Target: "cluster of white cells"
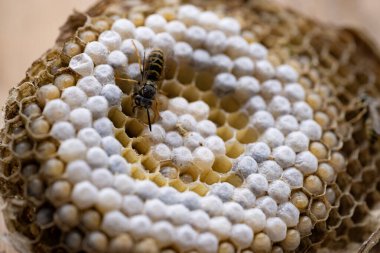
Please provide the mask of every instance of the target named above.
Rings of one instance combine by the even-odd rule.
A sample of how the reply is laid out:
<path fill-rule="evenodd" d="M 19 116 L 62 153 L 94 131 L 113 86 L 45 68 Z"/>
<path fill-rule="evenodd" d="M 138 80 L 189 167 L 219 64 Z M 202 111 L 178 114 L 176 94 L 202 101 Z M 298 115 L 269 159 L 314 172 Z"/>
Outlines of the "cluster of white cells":
<path fill-rule="evenodd" d="M 119 19 L 114 22 L 111 29 L 101 33 L 97 41 L 89 42 L 82 53 L 72 57 L 69 67 L 81 76 L 75 85 L 67 87 L 57 78 L 55 83 L 44 87 L 40 94 L 42 98 L 52 98 L 51 94 L 57 91 L 60 96 L 54 99 L 47 99 L 43 114 L 51 126 L 50 135 L 60 141 L 58 157 L 65 165 L 63 176 L 49 187 L 48 196 L 57 207 L 57 223 L 64 227 L 74 228 L 80 223 L 93 232 L 85 236 L 86 244 L 96 247 L 100 232 L 110 238 L 126 232 L 136 240 L 148 237 L 155 239 L 160 247 L 175 245 L 181 250 L 197 250 L 201 252 L 217 252 L 220 241 L 230 240 L 237 249 L 270 250 L 274 243 L 280 243 L 285 250 L 293 250 L 299 246 L 301 234 L 307 234 L 312 229 L 311 220 L 304 216 L 300 227 L 300 211 L 291 200 L 292 190 L 303 187 L 305 178 L 313 177 L 308 181 L 310 190 L 322 188 L 322 181 L 316 174 L 320 169 L 324 180 L 334 178 L 335 172 L 326 164 L 319 166 L 318 159 L 309 149 L 310 143 L 319 141 L 323 133 L 318 123 L 313 120 L 314 110 L 305 100 L 307 94 L 298 82 L 298 73 L 288 65 L 273 66 L 267 58 L 268 52 L 264 46 L 255 42 L 249 43 L 242 37 L 239 22 L 231 18 L 220 18 L 213 12 L 203 12 L 193 5 L 179 7 L 176 20 L 167 21 L 162 15 L 154 14 L 146 18 L 145 26 L 137 27 L 128 19 Z M 244 152 L 236 158 L 228 158 L 231 163 L 230 173 L 236 173 L 244 182 L 238 186 L 225 182 L 218 182 L 208 186 L 208 193 L 203 197 L 191 191 L 180 192 L 171 186 L 160 187 L 149 180 L 135 180 L 131 175 L 131 165 L 122 156 L 124 148 L 115 137 L 113 124 L 107 116 L 111 108 L 121 108 L 122 92 L 115 83 L 115 71 L 124 71 L 131 79 L 137 79 L 140 71 L 136 55 L 141 57 L 155 47 L 162 49 L 167 59 L 171 57 L 180 65 L 187 65 L 196 70 L 209 70 L 216 74 L 210 89 L 219 98 L 230 96 L 237 98 L 241 104 L 240 112 L 247 114 L 248 126 L 257 132 L 256 141 L 244 145 Z M 218 125 L 209 119 L 211 107 L 202 100 L 190 102 L 181 97 L 170 98 L 167 109 L 160 112 L 160 118 L 152 126 L 152 132 L 147 131 L 152 142 L 151 155 L 159 162 L 170 161 L 171 166 L 162 166 L 159 171 L 165 176 L 174 178 L 191 166 L 198 168 L 200 173 L 214 169 L 215 160 L 222 156 L 226 157 L 225 141 L 218 134 Z M 47 171 L 51 170 L 48 162 L 45 167 Z"/>

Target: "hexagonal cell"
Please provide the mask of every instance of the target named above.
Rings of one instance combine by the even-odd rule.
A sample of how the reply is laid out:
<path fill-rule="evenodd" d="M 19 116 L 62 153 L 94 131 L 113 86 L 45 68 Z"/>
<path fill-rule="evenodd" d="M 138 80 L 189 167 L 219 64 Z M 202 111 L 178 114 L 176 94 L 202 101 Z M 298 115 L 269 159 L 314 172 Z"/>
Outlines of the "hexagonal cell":
<path fill-rule="evenodd" d="M 178 169 L 172 166 L 164 166 L 160 168 L 159 173 L 164 177 L 168 179 L 175 179 L 179 178 L 179 174 Z"/>
<path fill-rule="evenodd" d="M 224 177 L 223 179 L 223 176 L 221 181 L 230 183 L 232 185 L 236 187 L 240 187 L 243 183 L 244 182 L 242 178 L 238 175 L 234 173 L 230 173 L 229 175 Z"/>
<path fill-rule="evenodd" d="M 365 194 L 367 190 L 365 185 L 360 181 L 358 182 L 353 182 L 351 188 L 350 187 L 350 192 L 352 195 L 356 200 L 360 200 L 364 194 Z"/>
<path fill-rule="evenodd" d="M 372 159 L 372 156 L 370 152 L 367 148 L 362 148 L 359 153 L 358 157 L 361 164 L 364 166 L 371 163 Z"/>
<path fill-rule="evenodd" d="M 237 130 L 236 138 L 239 142 L 243 144 L 247 144 L 255 142 L 259 137 L 259 132 L 253 127 L 247 127 L 238 131 Z"/>
<path fill-rule="evenodd" d="M 369 189 L 373 187 L 376 183 L 376 181 L 375 181 L 378 176 L 376 171 L 373 169 L 369 168 L 363 171 L 361 176 L 362 178 L 362 184 L 366 186 L 366 189 Z"/>
<path fill-rule="evenodd" d="M 191 83 L 194 77 L 195 72 L 193 68 L 188 64 L 182 64 L 184 65 L 180 65 L 178 69 L 177 78 L 178 81 L 183 84 L 186 85 Z"/>
<path fill-rule="evenodd" d="M 134 118 L 129 118 L 131 119 L 128 119 L 125 125 L 125 131 L 128 136 L 128 137 L 133 138 L 137 137 L 141 135 L 145 128 L 144 124 L 142 123 L 138 120 Z"/>
<path fill-rule="evenodd" d="M 128 137 L 128 136 L 125 132 L 124 128 L 120 129 L 116 129 L 115 134 L 115 138 L 120 142 L 123 147 L 127 147 L 132 139 Z"/>
<path fill-rule="evenodd" d="M 228 95 L 223 97 L 222 96 L 220 103 L 220 107 L 224 110 L 229 113 L 235 112 L 239 110 L 241 105 L 240 106 L 240 102 L 235 99 L 232 95 Z"/>
<path fill-rule="evenodd" d="M 202 71 L 197 73 L 195 83 L 196 86 L 199 90 L 204 91 L 210 90 L 213 84 L 214 80 L 214 75 L 210 74 L 212 73 Z"/>
<path fill-rule="evenodd" d="M 135 150 L 130 148 L 126 148 L 126 149 L 122 151 L 122 155 L 127 161 L 127 162 L 131 163 L 135 163 L 139 161 L 139 156 Z"/>
<path fill-rule="evenodd" d="M 200 181 L 205 183 L 209 185 L 211 185 L 220 182 L 221 178 L 220 174 L 214 171 L 208 171 L 210 172 L 206 173 L 200 177 Z"/>
<path fill-rule="evenodd" d="M 140 136 L 134 139 L 133 138 L 132 144 L 132 148 L 139 154 L 145 155 L 150 151 L 150 147 L 151 145 L 148 139 Z"/>
<path fill-rule="evenodd" d="M 325 222 L 319 222 L 321 223 L 316 223 L 309 238 L 310 238 L 311 242 L 314 244 L 320 243 L 322 241 L 327 237 Z"/>
<path fill-rule="evenodd" d="M 361 172 L 362 168 L 362 166 L 359 161 L 355 160 L 350 160 L 347 165 L 347 173 L 352 177 L 356 177 Z"/>
<path fill-rule="evenodd" d="M 355 207 L 355 202 L 351 195 L 350 195 L 344 194 L 346 195 L 342 195 L 340 199 L 339 212 L 341 216 L 351 216 L 353 211 L 354 205 Z"/>
<path fill-rule="evenodd" d="M 147 170 L 150 173 L 154 173 L 158 170 L 160 163 L 151 156 L 145 156 L 141 159 L 141 163 L 144 167 L 146 171 Z"/>
<path fill-rule="evenodd" d="M 218 128 L 217 131 L 217 135 L 223 139 L 225 141 L 227 141 L 231 139 L 234 135 L 234 131 L 230 126 L 226 125 L 223 126 Z"/>
<path fill-rule="evenodd" d="M 171 80 L 163 82 L 161 89 L 161 90 L 166 96 L 170 98 L 177 97 L 179 96 L 182 91 L 183 87 L 175 80 Z"/>
<path fill-rule="evenodd" d="M 326 220 L 327 226 L 330 229 L 334 229 L 340 225 L 342 220 L 342 219 L 337 209 L 335 208 L 334 208 L 330 211 L 328 219 Z"/>
<path fill-rule="evenodd" d="M 209 190 L 207 186 L 200 182 L 194 182 L 193 184 L 189 185 L 189 190 L 193 191 L 199 195 L 201 196 L 205 196 L 208 192 Z"/>
<path fill-rule="evenodd" d="M 365 202 L 369 208 L 370 209 L 374 208 L 376 204 L 380 201 L 380 193 L 375 191 L 373 192 L 368 193 L 366 197 L 365 198 Z"/>
<path fill-rule="evenodd" d="M 331 208 L 329 204 L 323 199 L 313 199 L 310 204 L 310 211 L 313 216 L 318 220 L 316 221 L 321 221 L 327 219 L 328 217 L 329 212 Z"/>
<path fill-rule="evenodd" d="M 177 63 L 174 59 L 167 57 L 166 59 L 164 71 L 165 71 L 165 79 L 169 80 L 175 77 L 175 76 L 177 69 Z"/>
<path fill-rule="evenodd" d="M 176 180 L 172 180 L 169 182 L 169 186 L 173 187 L 179 191 L 182 192 L 186 191 L 188 188 L 186 184 L 180 179 L 174 179 Z"/>
<path fill-rule="evenodd" d="M 195 86 L 191 85 L 192 86 L 188 86 L 184 87 L 184 88 L 181 95 L 189 102 L 193 102 L 199 100 L 200 96 L 200 92 L 198 90 Z"/>
<path fill-rule="evenodd" d="M 352 221 L 348 218 L 344 218 L 346 219 L 342 219 L 341 225 L 336 229 L 336 238 L 338 239 L 345 238 L 349 229 L 352 227 Z"/>
<path fill-rule="evenodd" d="M 108 118 L 112 121 L 113 125 L 117 128 L 122 128 L 125 126 L 127 119 L 126 115 L 118 109 L 116 108 L 111 108 L 111 109 L 108 114 Z"/>
<path fill-rule="evenodd" d="M 217 156 L 212 166 L 212 169 L 217 172 L 222 173 L 226 173 L 230 171 L 232 167 L 232 163 L 230 159 L 228 157 L 224 156 Z"/>
<path fill-rule="evenodd" d="M 240 129 L 244 128 L 247 124 L 249 120 L 249 116 L 245 113 L 240 111 L 239 112 L 231 113 L 227 115 L 227 120 L 228 124 L 236 129 Z"/>
<path fill-rule="evenodd" d="M 342 173 L 338 173 L 336 181 L 337 184 L 341 190 L 343 192 L 347 191 L 352 184 L 352 178 L 344 172 L 340 172 Z"/>
<path fill-rule="evenodd" d="M 179 177 L 184 183 L 189 184 L 194 182 L 198 179 L 200 175 L 200 171 L 199 171 L 198 167 L 194 166 L 191 166 L 187 168 L 180 173 Z"/>
<path fill-rule="evenodd" d="M 156 184 L 161 187 L 167 185 L 169 183 L 169 179 L 166 177 L 161 173 L 154 173 L 156 174 L 151 174 L 151 176 L 149 177 L 151 181 L 152 181 Z"/>
<path fill-rule="evenodd" d="M 368 228 L 365 228 L 365 226 L 356 226 L 351 228 L 350 228 L 348 232 L 348 236 L 350 241 L 352 242 L 356 242 L 361 243 L 367 239 L 369 238 L 370 233 L 368 233 Z"/>
<path fill-rule="evenodd" d="M 226 121 L 226 116 L 224 111 L 222 110 L 217 109 L 213 109 L 212 111 L 211 109 L 208 119 L 212 121 L 219 127 L 224 125 Z"/>
<path fill-rule="evenodd" d="M 147 178 L 148 178 L 149 174 L 147 172 L 141 165 L 137 164 L 133 165 L 132 164 L 131 171 L 131 176 L 136 179 L 143 180 Z"/>
<path fill-rule="evenodd" d="M 245 150 L 244 145 L 240 143 L 236 140 L 234 139 L 228 140 L 230 141 L 225 142 L 226 150 L 226 155 L 231 158 L 236 158 L 241 155 L 244 151 Z"/>
<path fill-rule="evenodd" d="M 354 223 L 356 224 L 360 223 L 364 221 L 366 217 L 369 212 L 369 210 L 366 204 L 364 203 L 361 204 L 357 206 L 356 207 L 353 214 L 351 218 Z"/>
<path fill-rule="evenodd" d="M 201 99 L 212 108 L 216 107 L 219 101 L 219 99 L 212 91 L 208 91 L 201 94 Z"/>

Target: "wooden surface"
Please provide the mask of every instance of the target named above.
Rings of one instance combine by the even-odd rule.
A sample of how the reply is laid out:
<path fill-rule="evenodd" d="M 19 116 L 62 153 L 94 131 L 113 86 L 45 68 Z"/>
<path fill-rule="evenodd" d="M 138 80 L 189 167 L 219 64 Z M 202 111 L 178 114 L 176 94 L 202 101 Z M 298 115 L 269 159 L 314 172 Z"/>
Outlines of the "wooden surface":
<path fill-rule="evenodd" d="M 4 104 L 9 89 L 14 86 L 24 77 L 25 71 L 33 61 L 54 44 L 55 39 L 58 34 L 58 29 L 65 21 L 74 8 L 82 12 L 96 0 L 15 0 L 0 0 L 0 106 Z M 341 24 L 353 26 L 358 28 L 369 34 L 375 41 L 380 42 L 380 16 L 376 14 L 380 8 L 380 1 L 376 0 L 320 0 L 316 1 L 294 0 L 274 0 L 290 6 L 306 14 L 327 23 Z M 0 253 L 7 248 L 9 253 L 14 252 L 5 244 L 0 237 Z M 0 216 L 0 236 L 3 234 L 5 229 Z"/>

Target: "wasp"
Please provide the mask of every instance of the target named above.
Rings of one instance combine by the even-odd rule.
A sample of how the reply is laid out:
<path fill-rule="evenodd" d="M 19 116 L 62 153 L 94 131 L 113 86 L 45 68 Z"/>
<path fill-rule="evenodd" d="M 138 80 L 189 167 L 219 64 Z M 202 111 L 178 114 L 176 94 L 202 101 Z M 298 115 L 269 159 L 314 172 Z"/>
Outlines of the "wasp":
<path fill-rule="evenodd" d="M 135 115 L 137 109 L 145 109 L 147 113 L 148 122 L 150 131 L 152 130 L 151 125 L 151 121 L 149 109 L 154 109 L 154 115 L 153 122 L 156 120 L 158 115 L 157 102 L 155 99 L 157 92 L 158 86 L 162 79 L 162 75 L 164 71 L 165 61 L 164 54 L 162 50 L 158 48 L 151 49 L 146 59 L 144 51 L 143 63 L 141 63 L 140 55 L 137 48 L 135 44 L 132 39 L 132 44 L 133 44 L 138 61 L 141 76 L 141 80 L 138 81 L 129 79 L 123 79 L 125 80 L 132 81 L 136 83 L 133 88 L 132 101 L 133 103 L 132 107 L 132 111 Z"/>

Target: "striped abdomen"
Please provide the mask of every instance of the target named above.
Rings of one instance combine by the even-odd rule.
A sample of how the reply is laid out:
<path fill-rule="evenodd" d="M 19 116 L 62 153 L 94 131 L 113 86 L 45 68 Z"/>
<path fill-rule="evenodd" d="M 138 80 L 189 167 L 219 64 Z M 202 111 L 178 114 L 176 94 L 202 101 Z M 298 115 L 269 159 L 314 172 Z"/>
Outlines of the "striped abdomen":
<path fill-rule="evenodd" d="M 145 78 L 146 80 L 155 81 L 159 81 L 161 77 L 163 71 L 164 65 L 164 55 L 162 50 L 158 49 L 153 49 L 150 53 L 146 62 L 145 70 L 146 74 Z"/>

